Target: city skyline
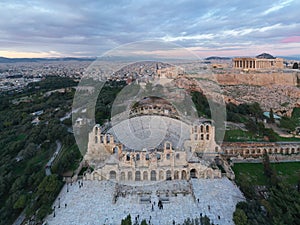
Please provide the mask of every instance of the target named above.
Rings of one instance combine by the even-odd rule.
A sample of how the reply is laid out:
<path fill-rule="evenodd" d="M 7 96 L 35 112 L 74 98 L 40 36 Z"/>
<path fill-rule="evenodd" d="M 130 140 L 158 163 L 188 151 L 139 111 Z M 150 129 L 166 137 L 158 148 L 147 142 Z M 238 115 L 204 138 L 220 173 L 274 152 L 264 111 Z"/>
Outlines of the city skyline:
<path fill-rule="evenodd" d="M 106 52 L 119 46 L 134 42 L 141 42 L 149 40 L 174 44 L 174 48 L 162 49 L 158 52 L 159 46 L 154 46 L 155 52 L 150 48 L 134 53 L 149 56 L 171 57 L 175 56 L 179 58 L 181 51 L 177 49 L 180 45 L 200 57 L 215 56 L 231 56 L 256 55 L 266 51 L 275 56 L 284 56 L 299 55 L 300 39 L 300 20 L 298 16 L 299 2 L 291 0 L 284 1 L 276 1 L 252 2 L 238 1 L 227 3 L 208 1 L 203 2 L 199 1 L 146 1 L 134 2 L 130 1 L 108 2 L 79 1 L 75 2 L 67 1 L 62 2 L 56 1 L 47 2 L 29 1 L 4 1 L 0 3 L 0 13 L 1 17 L 0 28 L 0 56 L 17 58 L 22 57 L 89 57 L 100 56 Z"/>

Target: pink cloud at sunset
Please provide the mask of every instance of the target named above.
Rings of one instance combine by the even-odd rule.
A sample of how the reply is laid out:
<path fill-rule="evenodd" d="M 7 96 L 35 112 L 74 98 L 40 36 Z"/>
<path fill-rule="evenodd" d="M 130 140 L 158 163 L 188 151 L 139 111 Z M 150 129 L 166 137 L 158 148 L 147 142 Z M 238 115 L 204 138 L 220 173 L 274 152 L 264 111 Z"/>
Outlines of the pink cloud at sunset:
<path fill-rule="evenodd" d="M 285 38 L 282 40 L 280 41 L 283 43 L 300 43 L 300 36 L 291 36 L 286 38 Z"/>

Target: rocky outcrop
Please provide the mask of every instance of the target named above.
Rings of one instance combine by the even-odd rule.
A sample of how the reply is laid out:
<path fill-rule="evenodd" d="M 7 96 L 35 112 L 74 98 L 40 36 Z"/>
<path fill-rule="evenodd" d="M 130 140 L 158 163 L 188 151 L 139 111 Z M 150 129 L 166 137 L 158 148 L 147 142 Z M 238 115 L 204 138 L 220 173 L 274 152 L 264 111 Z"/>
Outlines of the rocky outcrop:
<path fill-rule="evenodd" d="M 263 86 L 270 85 L 279 85 L 296 86 L 300 84 L 300 76 L 298 73 L 294 72 L 282 72 L 266 73 L 252 73 L 242 72 L 240 73 L 236 73 L 216 74 L 215 76 L 220 85 L 242 85 L 240 84 L 251 85 Z"/>

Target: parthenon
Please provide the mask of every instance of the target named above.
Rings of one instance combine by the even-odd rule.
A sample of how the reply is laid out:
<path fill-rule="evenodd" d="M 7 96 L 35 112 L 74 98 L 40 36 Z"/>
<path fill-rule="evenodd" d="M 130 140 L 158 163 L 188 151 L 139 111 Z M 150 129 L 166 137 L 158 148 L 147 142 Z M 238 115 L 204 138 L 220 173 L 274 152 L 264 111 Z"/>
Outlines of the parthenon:
<path fill-rule="evenodd" d="M 236 69 L 248 69 L 252 70 L 263 69 L 283 69 L 284 67 L 282 58 L 269 59 L 265 58 L 259 58 L 245 57 L 242 57 L 238 58 L 233 58 L 233 67 Z"/>

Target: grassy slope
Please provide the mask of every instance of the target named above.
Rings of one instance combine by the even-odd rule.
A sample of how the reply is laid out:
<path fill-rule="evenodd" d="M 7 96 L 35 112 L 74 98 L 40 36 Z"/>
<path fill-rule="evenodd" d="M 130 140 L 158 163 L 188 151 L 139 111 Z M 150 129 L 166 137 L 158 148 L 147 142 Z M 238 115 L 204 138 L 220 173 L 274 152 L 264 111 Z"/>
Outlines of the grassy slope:
<path fill-rule="evenodd" d="M 265 185 L 266 183 L 266 179 L 263 173 L 263 165 L 260 163 L 236 163 L 233 167 L 234 173 L 235 171 L 236 178 L 238 181 L 242 174 L 246 174 L 248 177 L 254 183 L 252 184 L 261 185 Z M 290 184 L 296 184 L 297 182 L 300 178 L 300 162 L 285 162 L 283 163 L 271 163 L 272 167 L 276 170 L 278 175 L 285 181 Z"/>

